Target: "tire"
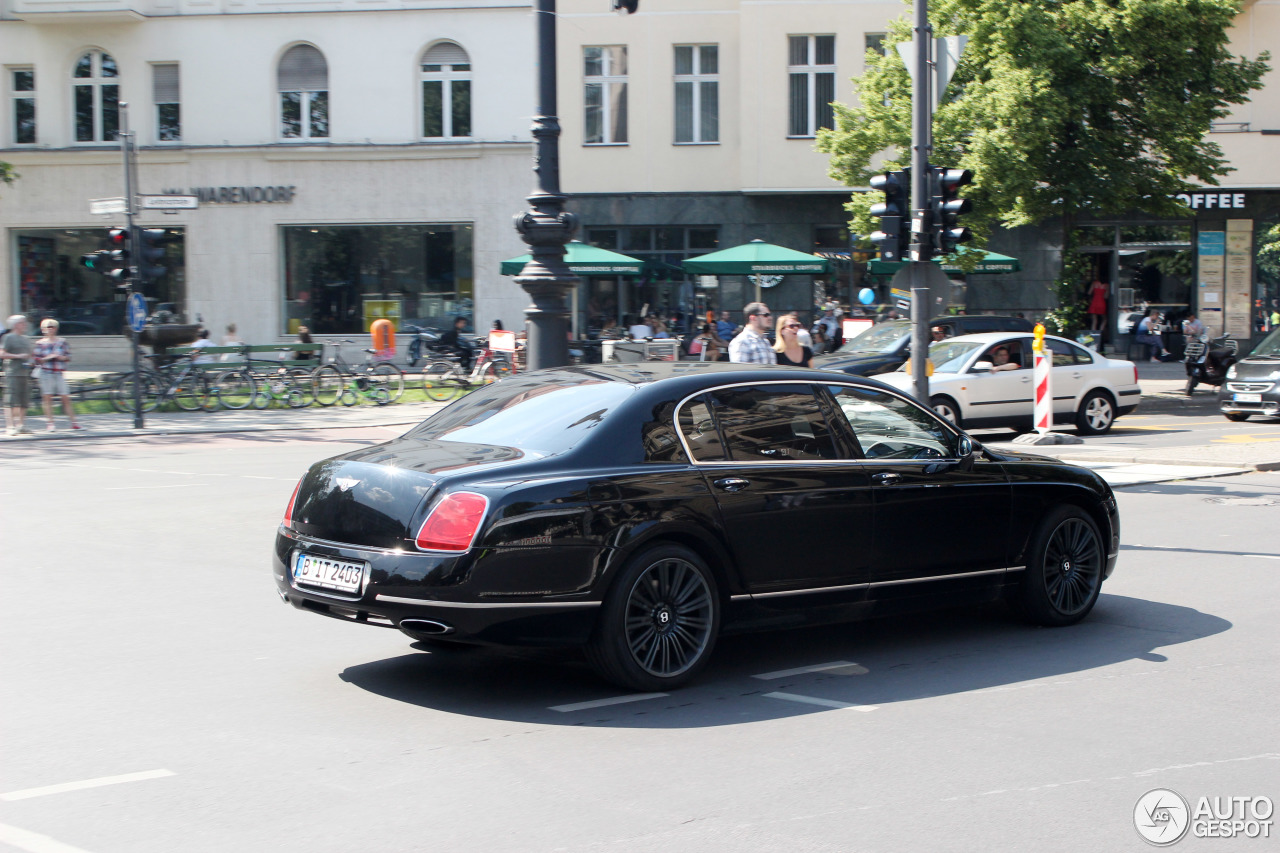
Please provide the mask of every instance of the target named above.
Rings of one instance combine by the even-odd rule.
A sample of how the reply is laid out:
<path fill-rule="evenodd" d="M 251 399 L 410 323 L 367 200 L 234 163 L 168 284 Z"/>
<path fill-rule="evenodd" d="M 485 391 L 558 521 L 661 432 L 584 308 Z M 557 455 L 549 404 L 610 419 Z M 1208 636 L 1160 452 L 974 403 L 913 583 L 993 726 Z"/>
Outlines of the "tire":
<path fill-rule="evenodd" d="M 400 368 L 392 364 L 383 362 L 373 366 L 370 370 L 370 377 L 372 381 L 387 391 L 387 402 L 397 402 L 404 392 L 404 374 Z"/>
<path fill-rule="evenodd" d="M 1194 376 L 1188 376 L 1184 391 L 1187 396 L 1193 395 L 1194 391 L 1198 384 L 1198 379 Z"/>
<path fill-rule="evenodd" d="M 148 413 L 155 411 L 158 407 L 167 387 L 162 377 L 152 372 L 143 372 L 140 378 L 141 386 L 140 390 L 142 411 Z M 132 387 L 131 382 L 128 387 L 129 399 L 129 412 L 133 411 Z"/>
<path fill-rule="evenodd" d="M 1102 391 L 1093 391 L 1086 395 L 1077 412 L 1076 421 L 1077 432 L 1084 435 L 1099 435 L 1107 433 L 1115 422 L 1115 404 L 1110 395 Z"/>
<path fill-rule="evenodd" d="M 314 393 L 312 389 L 312 371 L 305 368 L 295 368 L 288 369 L 287 377 L 290 386 L 286 396 L 286 404 L 292 408 L 303 408 L 311 405 L 314 401 Z"/>
<path fill-rule="evenodd" d="M 217 374 L 212 381 L 213 392 L 222 406 L 228 409 L 241 410 L 255 404 L 258 394 L 256 382 L 250 373 L 242 370 L 228 370 Z"/>
<path fill-rule="evenodd" d="M 1250 413 L 1244 412 L 1232 412 L 1228 413 L 1224 413 L 1225 417 L 1230 421 L 1235 422 L 1242 422 L 1247 421 L 1250 417 Z"/>
<path fill-rule="evenodd" d="M 509 377 L 514 373 L 510 363 L 504 358 L 495 358 L 492 362 L 492 368 L 496 376 L 499 380 Z"/>
<path fill-rule="evenodd" d="M 930 398 L 930 407 L 941 417 L 946 420 L 958 429 L 963 429 L 963 423 L 958 404 L 952 398 L 942 395 L 938 395 Z"/>
<path fill-rule="evenodd" d="M 132 392 L 133 374 L 124 374 L 113 384 L 110 394 L 110 399 L 113 409 L 121 413 L 132 413 L 134 409 Z"/>
<path fill-rule="evenodd" d="M 692 680 L 708 662 L 720 628 L 720 604 L 714 578 L 706 564 L 691 550 L 674 544 L 662 544 L 646 549 L 629 560 L 606 595 L 595 630 L 585 649 L 588 661 L 602 677 L 622 687 L 644 691 L 666 691 Z"/>
<path fill-rule="evenodd" d="M 1053 509 L 1041 522 L 1030 542 L 1020 593 L 1020 602 L 1026 616 L 1036 624 L 1054 627 L 1070 625 L 1082 620 L 1094 606 L 1099 593 L 1105 568 L 1106 553 L 1102 538 L 1095 524 L 1083 510 L 1070 504 Z"/>
<path fill-rule="evenodd" d="M 312 373 L 312 395 L 316 403 L 324 407 L 333 406 L 342 395 L 345 385 L 345 376 L 335 367 L 327 365 L 316 368 Z"/>
<path fill-rule="evenodd" d="M 195 411 L 207 409 L 209 402 L 210 392 L 208 383 L 203 374 L 191 373 L 182 379 L 175 392 L 174 400 L 179 409 L 186 411 Z"/>
<path fill-rule="evenodd" d="M 438 361 L 428 364 L 422 371 L 424 393 L 431 400 L 440 402 L 449 400 L 455 397 L 459 391 L 458 376 L 461 369 L 449 362 Z"/>

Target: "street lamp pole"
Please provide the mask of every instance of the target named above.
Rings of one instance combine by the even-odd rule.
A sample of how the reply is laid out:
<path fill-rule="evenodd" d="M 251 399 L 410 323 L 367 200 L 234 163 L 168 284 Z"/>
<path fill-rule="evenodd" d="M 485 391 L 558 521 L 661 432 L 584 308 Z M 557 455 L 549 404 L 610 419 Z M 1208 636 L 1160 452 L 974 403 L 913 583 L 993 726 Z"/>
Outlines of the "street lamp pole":
<path fill-rule="evenodd" d="M 565 261 L 565 245 L 577 229 L 577 217 L 564 209 L 566 198 L 560 191 L 558 148 L 560 129 L 557 113 L 556 72 L 556 0 L 535 0 L 538 61 L 538 103 L 532 131 L 535 138 L 534 172 L 536 177 L 535 189 L 527 199 L 532 208 L 516 216 L 515 227 L 530 248 L 531 258 L 515 281 L 531 296 L 532 303 L 525 311 L 528 333 L 526 349 L 528 369 L 535 369 L 568 365 L 568 308 L 565 295 L 579 283 Z"/>

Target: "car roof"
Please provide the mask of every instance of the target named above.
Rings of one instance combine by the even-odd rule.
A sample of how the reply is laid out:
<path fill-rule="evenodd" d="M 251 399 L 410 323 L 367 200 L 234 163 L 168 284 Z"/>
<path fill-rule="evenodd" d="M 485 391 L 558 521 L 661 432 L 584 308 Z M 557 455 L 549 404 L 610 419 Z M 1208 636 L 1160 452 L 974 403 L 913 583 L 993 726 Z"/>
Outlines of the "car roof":
<path fill-rule="evenodd" d="M 1006 330 L 1002 331 L 978 333 L 953 336 L 945 339 L 945 342 L 959 341 L 964 342 L 972 342 L 980 344 L 989 344 L 1004 341 L 1014 337 L 1022 338 L 1034 336 L 1033 331 L 1017 330 Z M 1065 341 L 1080 346 L 1077 342 L 1058 336 L 1046 335 L 1046 339 Z"/>

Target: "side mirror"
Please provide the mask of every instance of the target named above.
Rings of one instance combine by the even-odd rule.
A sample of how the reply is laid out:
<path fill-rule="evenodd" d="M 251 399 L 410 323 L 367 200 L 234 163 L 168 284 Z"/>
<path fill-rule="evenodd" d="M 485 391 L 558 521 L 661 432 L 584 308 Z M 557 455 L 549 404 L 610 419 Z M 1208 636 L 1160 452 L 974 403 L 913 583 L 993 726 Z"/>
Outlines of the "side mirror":
<path fill-rule="evenodd" d="M 991 372 L 995 365 L 989 361 L 978 361 L 971 366 L 970 371 L 972 373 L 978 373 Z"/>
<path fill-rule="evenodd" d="M 957 441 L 957 453 L 960 458 L 971 456 L 974 450 L 974 444 L 972 439 L 966 434 L 962 434 Z"/>

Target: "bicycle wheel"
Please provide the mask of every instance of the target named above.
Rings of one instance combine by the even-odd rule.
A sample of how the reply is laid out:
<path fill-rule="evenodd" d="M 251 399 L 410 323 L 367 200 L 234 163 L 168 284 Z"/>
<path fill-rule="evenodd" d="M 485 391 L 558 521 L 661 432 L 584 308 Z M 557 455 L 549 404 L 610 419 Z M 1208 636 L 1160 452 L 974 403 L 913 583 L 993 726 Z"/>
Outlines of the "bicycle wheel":
<path fill-rule="evenodd" d="M 388 388 L 381 386 L 374 386 L 365 394 L 367 398 L 372 400 L 376 405 L 383 406 L 390 404 L 392 401 Z"/>
<path fill-rule="evenodd" d="M 330 365 L 324 365 L 315 369 L 312 373 L 312 394 L 315 402 L 322 406 L 328 407 L 337 403 L 343 392 L 345 385 L 344 376 L 337 368 Z"/>
<path fill-rule="evenodd" d="M 480 369 L 478 379 L 478 384 L 484 386 L 491 384 L 500 378 L 495 363 L 490 361 L 483 364 Z"/>
<path fill-rule="evenodd" d="M 286 404 L 292 408 L 302 408 L 311 405 L 315 399 L 312 384 L 312 371 L 305 368 L 290 368 L 287 375 L 289 387 L 286 397 Z"/>
<path fill-rule="evenodd" d="M 108 395 L 113 409 L 121 413 L 129 413 L 133 411 L 132 388 L 132 374 L 122 374 L 112 385 Z"/>
<path fill-rule="evenodd" d="M 371 367 L 369 371 L 370 377 L 377 387 L 385 388 L 387 392 L 387 402 L 394 402 L 400 399 L 404 390 L 404 373 L 398 366 L 384 362 Z"/>
<path fill-rule="evenodd" d="M 359 402 L 360 396 L 354 387 L 349 385 L 344 388 L 339 397 L 339 400 L 344 407 L 349 407 L 354 406 Z"/>
<path fill-rule="evenodd" d="M 209 405 L 210 393 L 209 384 L 203 374 L 193 372 L 182 378 L 175 389 L 174 400 L 177 406 L 184 411 L 197 411 L 205 408 Z"/>
<path fill-rule="evenodd" d="M 252 374 L 245 370 L 226 370 L 216 375 L 212 381 L 212 388 L 222 406 L 234 410 L 244 409 L 254 404 L 258 394 L 257 384 Z"/>
<path fill-rule="evenodd" d="M 504 358 L 496 358 L 490 363 L 498 379 L 502 379 L 511 376 L 514 372 L 509 362 Z"/>
<path fill-rule="evenodd" d="M 457 395 L 461 376 L 459 367 L 449 362 L 438 361 L 428 364 L 423 370 L 423 389 L 426 396 L 433 401 L 448 401 Z"/>

